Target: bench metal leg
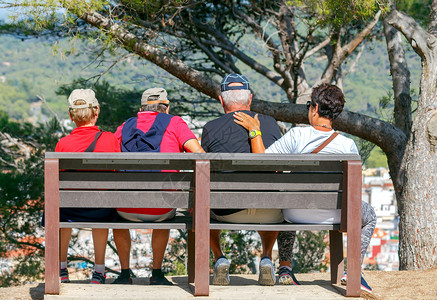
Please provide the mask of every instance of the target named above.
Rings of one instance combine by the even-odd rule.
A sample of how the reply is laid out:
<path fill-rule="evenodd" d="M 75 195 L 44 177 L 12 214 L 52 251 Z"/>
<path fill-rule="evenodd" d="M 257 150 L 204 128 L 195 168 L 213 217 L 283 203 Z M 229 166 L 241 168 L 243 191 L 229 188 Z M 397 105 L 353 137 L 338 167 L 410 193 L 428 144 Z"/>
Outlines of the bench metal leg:
<path fill-rule="evenodd" d="M 188 283 L 194 283 L 195 273 L 194 275 L 195 261 L 195 253 L 194 249 L 195 245 L 195 235 L 193 231 L 192 230 L 188 230 L 188 259 L 187 263 L 188 275 Z"/>
<path fill-rule="evenodd" d="M 60 287 L 59 278 L 59 197 L 59 161 L 56 159 L 46 159 L 45 162 L 45 236 L 45 294 L 59 294 Z"/>
<path fill-rule="evenodd" d="M 210 162 L 207 160 L 200 160 L 196 161 L 195 174 L 195 191 L 193 228 L 194 226 L 195 242 L 195 274 L 194 278 L 195 286 L 195 296 L 209 296 L 209 277 L 210 227 Z"/>
<path fill-rule="evenodd" d="M 360 295 L 361 263 L 361 195 L 362 191 L 361 172 L 361 161 L 348 161 L 346 164 L 347 184 L 346 188 L 348 197 L 347 206 L 347 267 L 348 277 L 346 291 L 346 296 L 351 297 L 357 297 Z"/>
<path fill-rule="evenodd" d="M 338 231 L 334 230 L 329 230 L 330 249 L 330 253 L 331 275 L 331 284 L 339 284 L 344 270 L 344 263 L 343 248 L 342 233 Z"/>

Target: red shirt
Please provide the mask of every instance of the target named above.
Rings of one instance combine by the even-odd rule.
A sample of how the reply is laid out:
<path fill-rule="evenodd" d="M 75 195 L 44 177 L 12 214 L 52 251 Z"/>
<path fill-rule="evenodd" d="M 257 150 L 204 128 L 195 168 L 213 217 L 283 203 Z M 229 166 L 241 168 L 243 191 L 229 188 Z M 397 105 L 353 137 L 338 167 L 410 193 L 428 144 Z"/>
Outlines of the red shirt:
<path fill-rule="evenodd" d="M 97 126 L 81 126 L 73 130 L 70 135 L 67 136 L 60 139 L 56 146 L 55 152 L 84 152 L 88 147 L 94 140 L 96 134 L 99 130 Z M 120 143 L 111 132 L 103 132 L 96 144 L 94 152 L 120 152 Z"/>
<path fill-rule="evenodd" d="M 163 136 L 160 147 L 160 152 L 175 153 L 184 152 L 184 148 L 183 146 L 188 140 L 196 138 L 184 120 L 178 116 L 173 116 Z M 138 112 L 137 117 L 137 128 L 144 132 L 147 132 L 153 124 L 158 113 L 153 111 L 145 111 L 143 112 Z M 119 208 L 116 210 L 128 213 L 154 215 L 161 215 L 169 212 L 173 209 L 161 208 Z M 118 127 L 114 135 L 118 140 L 121 145 L 121 137 L 122 129 L 125 123 Z M 162 172 L 173 172 L 169 170 L 165 170 Z"/>
<path fill-rule="evenodd" d="M 191 131 L 186 123 L 181 117 L 177 116 L 173 116 L 163 136 L 160 148 L 160 152 L 174 153 L 183 152 L 185 150 L 183 146 L 188 140 L 192 139 L 196 139 L 195 135 Z M 137 117 L 137 128 L 144 132 L 148 132 L 154 121 L 159 112 L 149 111 L 145 111 L 143 112 L 138 112 Z M 119 141 L 121 144 L 121 136 L 122 130 L 124 123 L 118 127 L 114 135 Z"/>

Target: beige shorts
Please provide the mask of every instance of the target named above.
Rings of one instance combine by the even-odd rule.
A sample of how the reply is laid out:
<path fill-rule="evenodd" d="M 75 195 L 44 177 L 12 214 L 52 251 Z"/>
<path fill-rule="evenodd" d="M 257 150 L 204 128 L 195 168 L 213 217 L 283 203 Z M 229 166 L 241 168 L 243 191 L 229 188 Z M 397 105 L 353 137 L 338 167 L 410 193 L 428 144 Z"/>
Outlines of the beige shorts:
<path fill-rule="evenodd" d="M 176 212 L 176 209 L 172 209 L 171 211 L 165 214 L 159 215 L 138 214 L 132 213 L 127 213 L 119 211 L 117 211 L 120 216 L 127 220 L 134 222 L 160 222 L 171 219 L 175 216 Z"/>
<path fill-rule="evenodd" d="M 281 209 L 246 209 L 229 215 L 221 216 L 216 215 L 211 209 L 211 218 L 220 222 L 237 223 L 283 223 L 284 219 Z"/>

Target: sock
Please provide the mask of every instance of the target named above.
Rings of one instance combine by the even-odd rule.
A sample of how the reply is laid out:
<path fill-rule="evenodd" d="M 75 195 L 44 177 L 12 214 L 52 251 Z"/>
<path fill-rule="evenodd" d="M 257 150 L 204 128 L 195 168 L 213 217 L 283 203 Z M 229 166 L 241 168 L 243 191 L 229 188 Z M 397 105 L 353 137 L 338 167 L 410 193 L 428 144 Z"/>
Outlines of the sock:
<path fill-rule="evenodd" d="M 105 274 L 105 265 L 103 264 L 95 264 L 95 271 L 101 273 L 101 274 Z"/>
<path fill-rule="evenodd" d="M 63 262 L 60 262 L 60 269 L 64 269 L 67 268 L 67 261 Z"/>
<path fill-rule="evenodd" d="M 217 258 L 215 262 L 216 262 L 221 258 L 225 258 L 226 260 L 226 256 L 222 255 L 221 256 Z"/>
<path fill-rule="evenodd" d="M 120 277 L 125 278 L 130 278 L 130 270 L 129 268 L 127 269 L 121 269 L 121 272 Z"/>
<path fill-rule="evenodd" d="M 152 277 L 155 278 L 159 278 L 164 277 L 164 276 L 161 269 L 153 269 L 152 272 Z"/>

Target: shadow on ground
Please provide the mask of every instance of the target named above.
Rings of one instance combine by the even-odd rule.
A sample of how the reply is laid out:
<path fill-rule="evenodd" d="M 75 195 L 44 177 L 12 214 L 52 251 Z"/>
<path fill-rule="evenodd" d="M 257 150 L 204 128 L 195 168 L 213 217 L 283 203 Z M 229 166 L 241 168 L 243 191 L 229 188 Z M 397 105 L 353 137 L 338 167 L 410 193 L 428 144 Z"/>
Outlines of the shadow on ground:
<path fill-rule="evenodd" d="M 40 283 L 35 287 L 33 287 L 29 289 L 30 296 L 32 300 L 40 300 L 44 299 L 44 295 L 45 285 L 44 283 Z"/>

